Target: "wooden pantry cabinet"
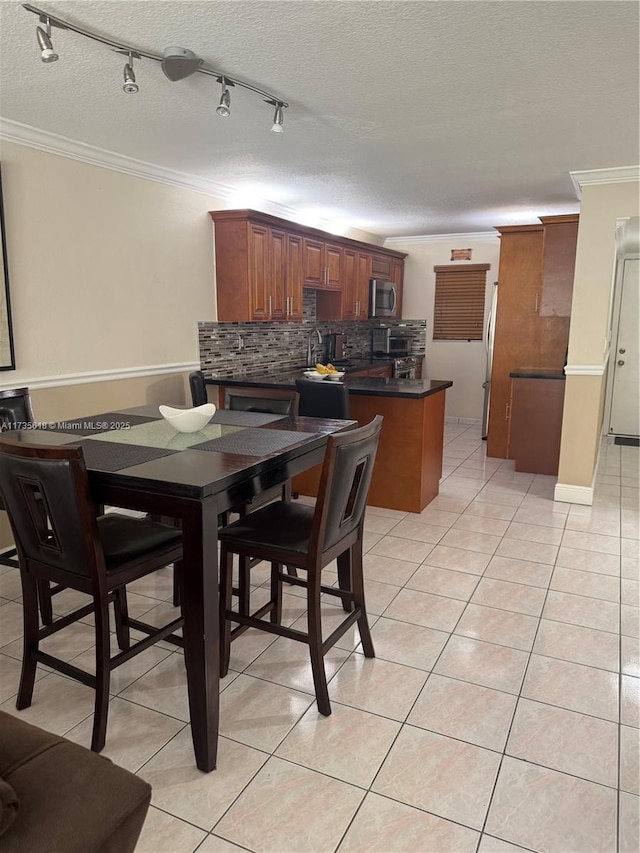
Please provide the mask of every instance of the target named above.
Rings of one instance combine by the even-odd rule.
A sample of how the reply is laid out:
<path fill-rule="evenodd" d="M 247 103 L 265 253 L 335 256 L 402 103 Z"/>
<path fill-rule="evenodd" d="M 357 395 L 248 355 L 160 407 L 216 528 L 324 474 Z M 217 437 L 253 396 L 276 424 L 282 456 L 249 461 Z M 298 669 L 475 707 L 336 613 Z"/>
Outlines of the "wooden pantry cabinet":
<path fill-rule="evenodd" d="M 318 321 L 368 319 L 369 280 L 376 275 L 374 268 L 387 270 L 385 276 L 398 284 L 399 302 L 401 298 L 405 254 L 333 235 L 255 211 L 210 211 L 214 224 L 218 321 L 242 322 L 302 321 L 302 288 L 311 288 L 317 291 L 316 308 Z"/>
<path fill-rule="evenodd" d="M 510 373 L 525 365 L 536 369 L 563 371 L 568 343 L 578 221 L 577 215 L 541 217 L 541 224 L 533 225 L 498 227 L 501 237 L 497 307 L 487 433 L 487 456 L 512 459 L 509 444 L 510 426 L 512 409 Z"/>

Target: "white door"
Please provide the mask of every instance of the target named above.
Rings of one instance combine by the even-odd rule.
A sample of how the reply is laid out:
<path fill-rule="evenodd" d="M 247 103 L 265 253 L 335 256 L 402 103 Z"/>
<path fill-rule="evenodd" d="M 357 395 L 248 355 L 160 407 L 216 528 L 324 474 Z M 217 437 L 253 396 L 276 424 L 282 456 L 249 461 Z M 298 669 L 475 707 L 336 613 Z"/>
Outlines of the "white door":
<path fill-rule="evenodd" d="M 613 380 L 613 389 L 610 424 L 610 432 L 617 435 L 640 436 L 640 329 L 639 325 L 640 259 L 636 258 L 623 260 L 622 288 L 616 345 L 611 357 L 615 358 Z"/>

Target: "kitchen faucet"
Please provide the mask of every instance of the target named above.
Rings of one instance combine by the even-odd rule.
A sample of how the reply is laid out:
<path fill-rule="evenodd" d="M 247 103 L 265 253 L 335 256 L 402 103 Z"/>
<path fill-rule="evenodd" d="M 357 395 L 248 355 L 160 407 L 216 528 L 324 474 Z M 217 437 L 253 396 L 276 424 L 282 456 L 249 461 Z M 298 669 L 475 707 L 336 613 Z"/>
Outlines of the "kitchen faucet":
<path fill-rule="evenodd" d="M 307 351 L 307 366 L 311 367 L 315 367 L 314 351 L 315 347 L 315 343 L 314 336 L 318 335 L 317 336 L 318 341 L 321 345 L 322 341 L 322 338 L 319 330 L 314 328 L 309 334 L 308 338 Z"/>

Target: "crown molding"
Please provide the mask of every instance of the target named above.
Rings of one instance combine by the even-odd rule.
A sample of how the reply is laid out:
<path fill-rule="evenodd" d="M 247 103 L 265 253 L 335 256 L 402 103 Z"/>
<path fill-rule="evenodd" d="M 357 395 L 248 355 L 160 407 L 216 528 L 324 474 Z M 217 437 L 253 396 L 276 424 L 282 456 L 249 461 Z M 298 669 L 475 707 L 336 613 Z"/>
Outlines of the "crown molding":
<path fill-rule="evenodd" d="M 427 244 L 443 242 L 460 241 L 468 241 L 481 242 L 485 241 L 499 243 L 499 235 L 495 232 L 473 232 L 469 233 L 461 233 L 411 236 L 403 237 L 393 237 L 385 239 L 383 246 L 387 247 L 402 244 Z"/>
<path fill-rule="evenodd" d="M 69 138 L 4 118 L 0 116 L 0 139 L 96 166 L 108 169 L 132 176 L 200 193 L 224 200 L 232 200 L 237 197 L 237 191 L 226 185 L 194 175 L 132 158 Z M 292 207 L 264 200 L 259 207 L 265 211 L 291 219 L 300 214 Z"/>
<path fill-rule="evenodd" d="M 635 166 L 619 167 L 581 171 L 572 171 L 569 173 L 575 189 L 577 198 L 580 198 L 582 194 L 582 187 L 595 184 L 607 184 L 625 182 L 636 182 L 640 181 L 640 165 Z"/>
<path fill-rule="evenodd" d="M 126 380 L 142 377 L 168 374 L 185 373 L 200 369 L 200 362 L 186 362 L 184 363 L 174 363 L 110 370 L 106 370 L 39 377 L 22 376 L 18 379 L 0 383 L 0 389 L 13 388 L 18 384 L 28 386 L 30 390 L 96 383 L 97 382 Z"/>

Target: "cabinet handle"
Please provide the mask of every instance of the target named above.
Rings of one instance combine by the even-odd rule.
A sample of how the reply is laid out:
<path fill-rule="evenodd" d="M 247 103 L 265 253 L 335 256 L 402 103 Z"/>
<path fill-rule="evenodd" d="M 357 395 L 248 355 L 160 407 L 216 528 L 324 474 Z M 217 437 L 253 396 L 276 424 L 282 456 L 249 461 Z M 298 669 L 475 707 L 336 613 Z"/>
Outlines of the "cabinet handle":
<path fill-rule="evenodd" d="M 538 313 L 539 307 L 539 293 L 536 293 L 535 300 L 535 312 Z"/>
<path fill-rule="evenodd" d="M 272 299 L 271 295 L 269 295 L 268 300 L 268 312 L 270 316 L 272 313 Z"/>
<path fill-rule="evenodd" d="M 324 284 L 327 285 L 329 280 L 329 271 L 328 267 L 324 267 Z"/>
<path fill-rule="evenodd" d="M 290 297 L 286 297 L 286 316 L 289 316 L 290 312 Z"/>
<path fill-rule="evenodd" d="M 509 420 L 510 414 L 510 404 L 508 401 L 505 406 L 505 420 Z"/>

